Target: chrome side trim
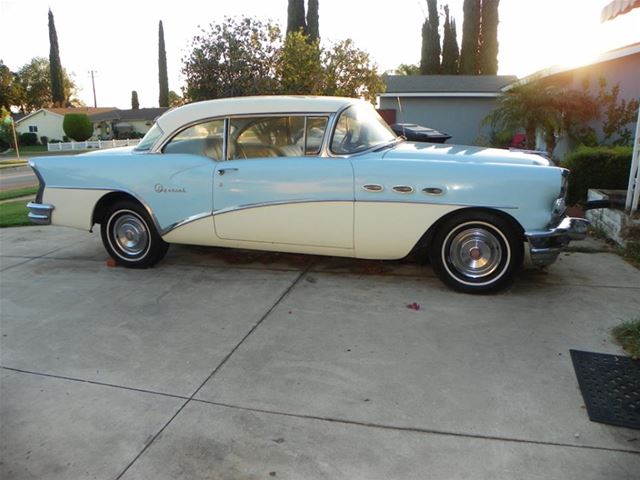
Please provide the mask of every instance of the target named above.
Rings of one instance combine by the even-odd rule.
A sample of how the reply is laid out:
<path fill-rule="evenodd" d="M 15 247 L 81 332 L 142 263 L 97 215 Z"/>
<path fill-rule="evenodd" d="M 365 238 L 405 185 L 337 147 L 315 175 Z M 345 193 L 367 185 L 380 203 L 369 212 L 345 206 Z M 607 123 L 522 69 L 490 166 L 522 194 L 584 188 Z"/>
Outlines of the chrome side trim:
<path fill-rule="evenodd" d="M 186 225 L 193 222 L 212 216 L 212 212 L 201 212 L 203 213 L 196 214 L 188 217 L 180 221 L 174 223 L 170 225 L 158 233 L 162 236 L 164 236 L 176 229 Z"/>
<path fill-rule="evenodd" d="M 384 190 L 384 186 L 379 184 L 366 184 L 361 187 L 364 191 L 377 193 L 385 191 Z"/>
<path fill-rule="evenodd" d="M 411 194 L 414 192 L 414 188 L 412 186 L 406 185 L 399 185 L 392 187 L 392 190 L 398 193 L 405 194 Z"/>
<path fill-rule="evenodd" d="M 33 202 L 29 202 L 27 205 L 28 211 L 29 209 L 28 217 L 31 222 L 35 224 L 44 225 L 49 225 L 51 222 L 51 212 L 55 209 L 54 205 L 48 204 L 44 204 Z"/>
<path fill-rule="evenodd" d="M 246 204 L 230 207 L 226 207 L 212 212 L 213 217 L 214 216 L 237 211 L 272 206 L 309 203 L 353 203 L 353 199 L 342 199 L 344 200 L 336 199 L 327 200 L 307 199 L 302 199 L 298 200 L 289 200 L 266 202 L 261 202 Z"/>

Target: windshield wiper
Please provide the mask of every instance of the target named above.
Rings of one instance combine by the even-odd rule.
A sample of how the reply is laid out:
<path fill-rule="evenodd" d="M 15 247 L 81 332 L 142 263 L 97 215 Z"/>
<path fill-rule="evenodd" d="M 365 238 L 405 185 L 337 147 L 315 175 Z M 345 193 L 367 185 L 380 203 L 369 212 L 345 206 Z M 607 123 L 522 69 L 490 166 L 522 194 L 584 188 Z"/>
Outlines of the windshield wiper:
<path fill-rule="evenodd" d="M 397 137 L 389 142 L 374 149 L 373 152 L 377 152 L 382 150 L 386 148 L 389 148 L 396 145 L 406 140 L 402 137 Z"/>

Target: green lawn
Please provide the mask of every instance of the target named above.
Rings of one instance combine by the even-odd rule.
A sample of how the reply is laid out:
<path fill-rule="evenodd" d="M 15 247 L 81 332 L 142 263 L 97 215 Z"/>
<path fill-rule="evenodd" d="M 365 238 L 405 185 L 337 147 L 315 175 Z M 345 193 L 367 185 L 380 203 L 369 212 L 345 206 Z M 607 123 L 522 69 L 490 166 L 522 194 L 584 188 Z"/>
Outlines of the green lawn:
<path fill-rule="evenodd" d="M 26 188 L 21 188 L 4 191 L 0 191 L 0 201 L 6 200 L 14 198 L 17 198 L 29 195 L 35 195 L 39 187 L 24 187 Z"/>
<path fill-rule="evenodd" d="M 29 220 L 27 215 L 28 213 L 25 200 L 19 200 L 17 201 L 4 203 L 0 203 L 0 228 L 19 226 L 34 225 Z"/>
<path fill-rule="evenodd" d="M 612 331 L 614 337 L 617 341 L 633 358 L 640 359 L 640 319 L 636 319 L 635 321 L 626 322 L 614 328 Z"/>

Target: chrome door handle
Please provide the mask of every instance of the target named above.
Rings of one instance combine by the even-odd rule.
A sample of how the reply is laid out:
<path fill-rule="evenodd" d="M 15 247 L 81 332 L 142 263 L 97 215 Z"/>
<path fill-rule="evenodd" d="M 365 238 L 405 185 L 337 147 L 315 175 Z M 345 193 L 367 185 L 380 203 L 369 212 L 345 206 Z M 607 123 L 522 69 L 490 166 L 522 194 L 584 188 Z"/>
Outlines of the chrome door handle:
<path fill-rule="evenodd" d="M 376 184 L 367 184 L 362 186 L 362 189 L 366 191 L 373 192 L 381 192 L 385 189 L 382 185 Z"/>
<path fill-rule="evenodd" d="M 227 172 L 234 172 L 240 170 L 237 168 L 222 168 L 217 170 L 217 174 L 220 176 L 222 176 Z"/>

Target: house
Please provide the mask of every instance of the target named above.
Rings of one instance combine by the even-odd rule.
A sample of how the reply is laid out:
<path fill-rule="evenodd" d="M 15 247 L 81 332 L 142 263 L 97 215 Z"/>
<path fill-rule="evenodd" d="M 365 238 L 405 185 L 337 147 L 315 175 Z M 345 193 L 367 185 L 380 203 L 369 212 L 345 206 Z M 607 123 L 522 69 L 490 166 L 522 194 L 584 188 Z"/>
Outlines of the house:
<path fill-rule="evenodd" d="M 56 139 L 61 140 L 65 135 L 63 128 L 63 124 L 64 116 L 69 113 L 84 113 L 91 117 L 91 115 L 108 111 L 115 110 L 115 108 L 100 108 L 88 107 L 66 108 L 42 108 L 24 116 L 16 120 L 15 126 L 17 134 L 26 133 L 35 133 L 39 139 L 44 136 L 51 140 Z"/>
<path fill-rule="evenodd" d="M 90 117 L 94 125 L 94 136 L 104 139 L 117 138 L 125 138 L 133 133 L 144 134 L 149 130 L 157 118 L 169 109 L 165 107 L 159 108 L 147 108 L 123 110 L 115 109 L 95 114 Z"/>
<path fill-rule="evenodd" d="M 39 139 L 45 135 L 50 141 L 54 139 L 61 140 L 65 136 L 63 125 L 64 115 L 72 113 L 86 113 L 94 126 L 94 137 L 104 139 L 127 137 L 133 133 L 144 134 L 149 130 L 158 116 L 165 112 L 168 108 L 151 108 L 123 110 L 112 107 L 78 107 L 76 108 L 43 108 L 17 119 L 15 125 L 18 134 L 29 132 L 37 135 Z"/>
<path fill-rule="evenodd" d="M 494 76 L 490 75 L 477 76 L 467 75 L 390 75 L 385 77 L 386 92 L 379 95 L 379 105 L 382 115 L 388 123 L 413 123 L 423 125 L 453 135 L 449 143 L 464 144 L 476 144 L 481 137 L 488 137 L 491 129 L 482 125 L 482 121 L 495 107 L 497 98 L 503 87 L 516 81 L 518 77 L 507 75 Z"/>

